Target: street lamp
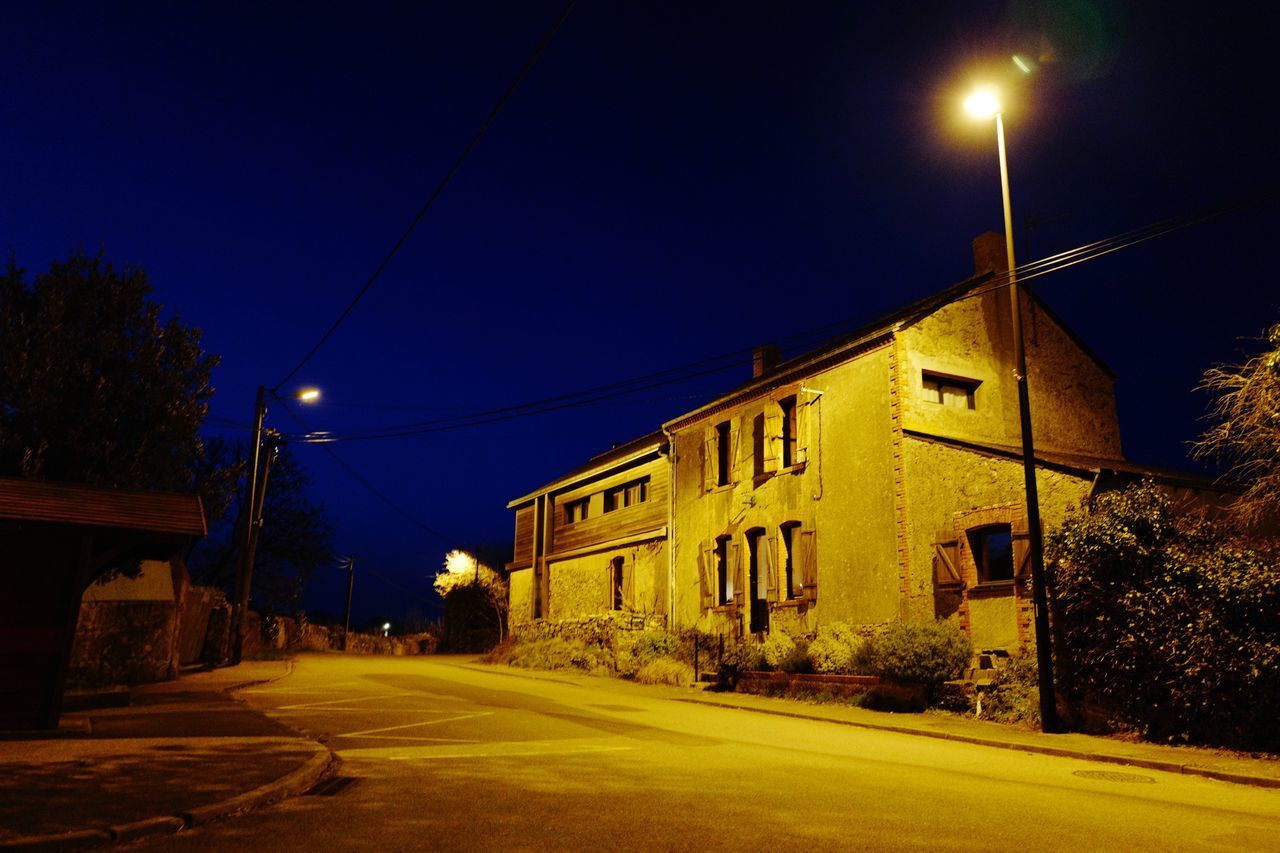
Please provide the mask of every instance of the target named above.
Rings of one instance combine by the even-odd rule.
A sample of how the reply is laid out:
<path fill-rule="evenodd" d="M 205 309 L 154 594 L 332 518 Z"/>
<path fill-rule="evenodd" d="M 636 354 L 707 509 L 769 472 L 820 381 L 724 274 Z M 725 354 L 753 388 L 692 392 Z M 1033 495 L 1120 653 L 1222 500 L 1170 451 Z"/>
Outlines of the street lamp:
<path fill-rule="evenodd" d="M 238 564 L 230 630 L 232 647 L 230 656 L 232 665 L 241 663 L 245 626 L 244 617 L 248 607 L 256 549 L 262 525 L 266 491 L 271 465 L 282 443 L 274 430 L 264 430 L 267 397 L 284 402 L 274 391 L 259 385 L 256 394 L 250 475 L 246 488 L 247 508 L 240 559 Z M 319 400 L 320 392 L 317 388 L 303 388 L 294 395 L 299 402 L 311 403 Z M 264 432 L 268 435 L 269 452 L 263 458 Z"/>
<path fill-rule="evenodd" d="M 1008 289 L 1010 298 L 1015 357 L 1014 375 L 1017 382 L 1024 478 L 1031 565 L 1035 637 L 1037 653 L 1039 700 L 1042 731 L 1060 731 L 1056 709 L 1051 641 L 1044 567 L 1043 544 L 1037 486 L 1024 338 L 1020 305 L 1020 288 L 1017 281 L 1009 181 L 1001 103 L 995 89 L 985 88 L 974 91 L 964 102 L 965 110 L 979 120 L 995 120 L 1000 170 L 1009 280 Z"/>

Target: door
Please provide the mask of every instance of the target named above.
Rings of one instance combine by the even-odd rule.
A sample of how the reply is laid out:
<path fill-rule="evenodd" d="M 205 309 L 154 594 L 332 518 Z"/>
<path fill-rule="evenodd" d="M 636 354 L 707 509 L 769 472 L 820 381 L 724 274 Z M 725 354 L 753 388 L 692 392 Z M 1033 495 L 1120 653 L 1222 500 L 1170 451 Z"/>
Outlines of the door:
<path fill-rule="evenodd" d="M 748 574 L 748 589 L 750 601 L 750 622 L 749 629 L 751 633 L 767 633 L 769 629 L 768 586 L 768 543 L 763 530 L 754 530 L 748 534 L 749 557 Z"/>

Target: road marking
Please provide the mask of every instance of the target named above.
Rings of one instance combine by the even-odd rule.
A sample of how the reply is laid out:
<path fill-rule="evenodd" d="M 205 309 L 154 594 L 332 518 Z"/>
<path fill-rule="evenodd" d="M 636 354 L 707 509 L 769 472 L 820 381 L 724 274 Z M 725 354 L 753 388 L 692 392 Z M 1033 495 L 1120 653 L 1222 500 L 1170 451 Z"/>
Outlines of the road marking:
<path fill-rule="evenodd" d="M 362 697 L 349 697 L 319 702 L 301 703 L 279 706 L 278 710 L 288 710 L 310 708 L 349 702 L 360 702 L 404 696 L 417 695 L 414 691 L 405 691 L 401 692 Z"/>
<path fill-rule="evenodd" d="M 405 729 L 458 721 L 484 716 L 493 715 L 493 711 L 481 711 L 442 719 L 425 721 L 401 725 L 384 727 L 335 735 L 339 737 L 355 737 L 366 736 L 378 733 L 401 730 Z"/>
<path fill-rule="evenodd" d="M 633 750 L 638 747 L 621 746 L 617 747 L 586 747 L 574 749 L 560 750 L 516 751 L 488 753 L 454 753 L 431 755 L 409 756 L 388 756 L 389 760 L 399 761 L 412 760 L 438 760 L 480 758 L 496 758 L 559 755 L 576 755 Z"/>

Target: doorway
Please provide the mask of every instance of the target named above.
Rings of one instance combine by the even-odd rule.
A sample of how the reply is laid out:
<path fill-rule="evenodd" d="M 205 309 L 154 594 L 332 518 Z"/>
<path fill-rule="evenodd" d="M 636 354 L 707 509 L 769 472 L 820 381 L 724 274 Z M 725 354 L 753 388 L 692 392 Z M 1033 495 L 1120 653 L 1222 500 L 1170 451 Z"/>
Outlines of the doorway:
<path fill-rule="evenodd" d="M 761 569 L 767 561 L 767 542 L 764 529 L 755 529 L 747 533 L 748 550 L 749 554 L 748 565 L 748 593 L 750 602 L 749 629 L 751 633 L 767 633 L 769 629 L 768 593 L 766 581 L 766 572 Z"/>

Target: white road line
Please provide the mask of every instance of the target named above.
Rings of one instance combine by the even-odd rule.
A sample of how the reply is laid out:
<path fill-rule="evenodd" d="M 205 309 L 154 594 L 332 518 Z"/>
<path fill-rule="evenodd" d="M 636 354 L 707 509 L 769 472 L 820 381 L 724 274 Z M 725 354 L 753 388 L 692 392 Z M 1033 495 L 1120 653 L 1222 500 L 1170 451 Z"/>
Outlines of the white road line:
<path fill-rule="evenodd" d="M 478 717 L 491 715 L 495 712 L 487 711 L 459 715 L 442 719 L 425 721 L 401 725 L 384 727 L 354 732 L 338 734 L 337 737 L 360 737 L 382 732 L 393 731 L 438 724 L 442 723 L 459 721 Z"/>
<path fill-rule="evenodd" d="M 281 706 L 276 710 L 287 710 L 307 708 L 351 702 L 360 702 L 404 696 L 417 695 L 414 691 L 403 691 L 403 692 L 362 697 L 349 697 L 325 701 L 308 703 L 299 703 Z"/>
<path fill-rule="evenodd" d="M 362 735 L 361 739 L 375 739 L 386 740 L 409 741 L 437 742 L 446 743 L 482 743 L 477 739 L 450 738 L 438 737 L 424 737 L 404 736 L 382 735 Z M 350 736 L 352 735 L 338 735 L 338 737 Z"/>

